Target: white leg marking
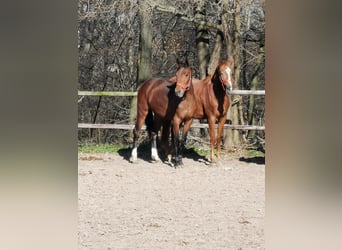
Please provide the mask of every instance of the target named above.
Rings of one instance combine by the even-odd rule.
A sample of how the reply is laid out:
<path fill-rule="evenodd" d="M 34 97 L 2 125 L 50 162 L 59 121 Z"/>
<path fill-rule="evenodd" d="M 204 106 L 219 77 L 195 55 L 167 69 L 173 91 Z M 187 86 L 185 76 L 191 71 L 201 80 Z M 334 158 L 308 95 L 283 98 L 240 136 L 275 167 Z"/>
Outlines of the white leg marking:
<path fill-rule="evenodd" d="M 133 149 L 131 153 L 130 162 L 133 163 L 137 161 L 137 148 L 136 147 L 134 148 Z"/>
<path fill-rule="evenodd" d="M 172 156 L 173 155 L 169 154 L 167 156 L 168 159 L 167 164 L 168 164 L 173 167 L 174 167 L 174 164 L 172 162 Z"/>
<path fill-rule="evenodd" d="M 158 155 L 157 148 L 152 147 L 151 150 L 151 157 L 152 161 L 160 161 L 160 159 Z"/>

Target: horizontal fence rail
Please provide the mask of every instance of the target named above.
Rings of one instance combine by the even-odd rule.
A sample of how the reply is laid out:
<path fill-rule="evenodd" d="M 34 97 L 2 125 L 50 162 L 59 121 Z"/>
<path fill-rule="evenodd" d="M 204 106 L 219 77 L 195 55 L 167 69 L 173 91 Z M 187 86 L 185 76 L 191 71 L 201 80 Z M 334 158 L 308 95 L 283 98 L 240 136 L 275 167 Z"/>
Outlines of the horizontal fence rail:
<path fill-rule="evenodd" d="M 78 95 L 81 96 L 137 96 L 137 92 L 131 91 L 133 92 L 127 91 L 78 91 Z M 265 90 L 232 90 L 230 93 L 230 94 L 237 95 L 265 95 Z"/>
<path fill-rule="evenodd" d="M 77 128 L 90 128 L 109 129 L 120 129 L 129 130 L 133 129 L 135 125 L 123 124 L 93 124 L 83 123 L 79 123 Z M 246 125 L 240 125 L 224 124 L 224 128 L 236 129 L 245 130 L 264 130 L 265 128 L 264 126 Z M 208 128 L 208 124 L 202 123 L 196 123 L 191 125 L 191 128 Z M 142 129 L 146 129 L 146 125 L 143 125 Z M 215 124 L 215 128 L 219 125 Z"/>
<path fill-rule="evenodd" d="M 78 95 L 81 96 L 136 96 L 137 94 L 137 92 L 119 91 L 78 91 Z"/>
<path fill-rule="evenodd" d="M 137 96 L 137 92 L 131 91 L 133 92 L 125 91 L 127 92 L 119 91 L 78 91 L 78 96 Z M 126 124 L 96 124 L 82 123 L 78 123 L 78 128 L 87 128 L 110 129 L 117 129 L 130 130 L 134 128 L 134 125 Z M 224 128 L 236 129 L 243 130 L 265 130 L 265 126 L 245 125 L 240 125 L 224 124 Z M 265 95 L 265 90 L 234 90 L 229 93 L 235 95 Z M 190 128 L 208 128 L 208 124 L 202 123 L 193 123 Z M 141 129 L 146 129 L 145 124 Z M 217 127 L 217 124 L 214 126 Z"/>
<path fill-rule="evenodd" d="M 232 90 L 230 93 L 230 94 L 237 95 L 265 95 L 265 90 Z"/>

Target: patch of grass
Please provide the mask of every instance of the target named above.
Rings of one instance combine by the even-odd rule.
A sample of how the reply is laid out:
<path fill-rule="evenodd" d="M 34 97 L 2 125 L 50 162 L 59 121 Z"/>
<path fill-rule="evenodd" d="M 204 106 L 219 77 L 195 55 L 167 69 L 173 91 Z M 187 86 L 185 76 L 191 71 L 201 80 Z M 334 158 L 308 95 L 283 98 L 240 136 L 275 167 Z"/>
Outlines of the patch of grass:
<path fill-rule="evenodd" d="M 210 150 L 209 149 L 205 149 L 195 146 L 194 146 L 190 149 L 192 150 L 199 155 L 204 156 L 208 155 L 210 154 Z M 188 150 L 190 150 L 189 148 Z"/>
<path fill-rule="evenodd" d="M 264 153 L 258 150 L 252 149 L 248 149 L 250 150 L 246 150 L 247 157 L 264 157 L 265 155 Z"/>
<path fill-rule="evenodd" d="M 82 145 L 78 145 L 78 152 L 81 153 L 117 153 L 120 149 L 124 148 L 124 146 L 112 144 L 84 144 Z"/>
<path fill-rule="evenodd" d="M 126 146 L 121 145 L 117 144 L 82 144 L 78 146 L 78 152 L 81 153 L 124 153 L 122 152 L 129 153 L 130 149 Z M 226 155 L 231 156 L 236 155 L 243 156 L 248 158 L 259 157 L 265 157 L 264 153 L 258 150 L 254 149 L 246 149 L 241 151 L 233 153 L 231 152 L 225 152 L 223 149 L 221 152 L 222 155 Z M 189 154 L 194 153 L 201 156 L 206 156 L 210 155 L 210 149 L 204 149 L 197 146 L 187 148 L 186 146 L 184 149 L 184 154 Z M 150 154 L 150 145 L 149 141 L 144 141 L 139 144 L 138 151 L 139 155 Z"/>

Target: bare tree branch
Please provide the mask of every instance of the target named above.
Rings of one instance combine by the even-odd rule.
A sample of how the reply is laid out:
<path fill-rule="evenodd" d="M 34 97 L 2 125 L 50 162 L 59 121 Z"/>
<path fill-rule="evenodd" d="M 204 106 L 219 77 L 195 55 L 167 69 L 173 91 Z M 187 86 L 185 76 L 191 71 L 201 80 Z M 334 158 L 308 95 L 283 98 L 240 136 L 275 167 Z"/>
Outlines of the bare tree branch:
<path fill-rule="evenodd" d="M 172 6 L 168 6 L 160 4 L 150 0 L 146 0 L 148 4 L 154 8 L 155 9 L 159 11 L 173 14 L 183 20 L 186 21 L 198 24 L 198 25 L 202 25 L 204 27 L 208 29 L 215 30 L 222 30 L 222 26 L 217 24 L 213 24 L 205 21 L 202 21 L 198 20 L 194 17 L 189 16 L 181 11 Z"/>

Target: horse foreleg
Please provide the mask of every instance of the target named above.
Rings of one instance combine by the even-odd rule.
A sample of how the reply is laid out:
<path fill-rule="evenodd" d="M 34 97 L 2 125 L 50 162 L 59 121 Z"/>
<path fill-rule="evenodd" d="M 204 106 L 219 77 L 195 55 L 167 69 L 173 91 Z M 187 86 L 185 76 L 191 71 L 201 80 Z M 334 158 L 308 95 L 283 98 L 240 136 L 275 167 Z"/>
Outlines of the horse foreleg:
<path fill-rule="evenodd" d="M 180 153 L 182 156 L 183 152 L 185 145 L 187 137 L 188 132 L 192 123 L 192 119 L 185 121 L 184 124 L 182 134 L 181 144 Z"/>
<path fill-rule="evenodd" d="M 215 162 L 214 148 L 215 144 L 215 119 L 211 118 L 209 120 L 208 118 L 209 131 L 210 141 L 211 149 L 210 156 L 210 160 L 211 162 Z"/>
<path fill-rule="evenodd" d="M 181 148 L 180 137 L 179 130 L 180 124 L 180 120 L 178 119 L 174 119 L 173 124 L 172 130 L 173 136 L 173 142 L 175 157 L 175 167 L 183 164 L 182 162 L 182 158 L 180 154 Z"/>
<path fill-rule="evenodd" d="M 164 121 L 162 131 L 161 143 L 162 147 L 165 151 L 165 155 L 170 163 L 171 163 L 171 156 L 172 154 L 171 149 L 169 143 L 169 137 L 170 133 L 171 121 L 167 120 L 168 121 Z"/>
<path fill-rule="evenodd" d="M 223 127 L 225 123 L 226 119 L 226 116 L 222 116 L 224 117 L 221 117 L 218 124 L 217 133 L 217 157 L 219 161 L 221 158 L 221 145 L 222 141 Z"/>

